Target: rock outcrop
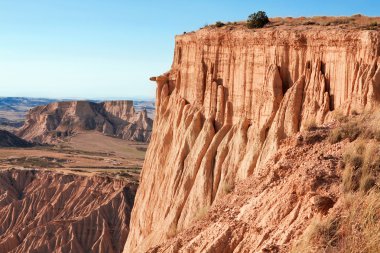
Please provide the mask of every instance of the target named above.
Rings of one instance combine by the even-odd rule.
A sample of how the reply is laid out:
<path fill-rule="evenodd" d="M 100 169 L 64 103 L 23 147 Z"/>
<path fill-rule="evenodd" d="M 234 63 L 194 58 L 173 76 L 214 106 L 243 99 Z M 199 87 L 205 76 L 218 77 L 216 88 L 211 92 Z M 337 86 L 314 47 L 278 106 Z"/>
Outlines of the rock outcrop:
<path fill-rule="evenodd" d="M 320 125 L 332 118 L 333 113 L 338 112 L 344 115 L 354 112 L 360 112 L 378 107 L 380 100 L 380 33 L 376 31 L 319 27 L 306 29 L 302 27 L 272 28 L 253 30 L 226 26 L 222 28 L 206 28 L 194 33 L 177 36 L 174 59 L 171 71 L 153 79 L 157 82 L 156 113 L 152 136 L 143 169 L 130 224 L 131 229 L 124 252 L 145 252 L 191 226 L 201 213 L 208 209 L 230 190 L 237 181 L 253 176 L 266 180 L 270 167 L 264 166 L 278 150 L 281 141 L 303 129 L 313 122 Z M 265 191 L 256 192 L 258 202 L 251 205 L 260 207 L 261 215 L 253 217 L 263 228 L 268 220 L 274 219 L 278 210 L 282 210 L 280 214 L 297 213 L 299 202 L 292 200 L 291 191 L 279 188 L 278 194 L 283 192 L 293 205 L 290 209 L 283 210 L 278 205 L 267 206 L 260 197 Z M 218 223 L 213 241 L 222 241 L 229 237 L 235 246 L 218 244 L 224 250 L 218 251 L 212 244 L 183 252 L 232 252 L 240 241 L 232 241 L 244 233 L 244 226 L 236 230 Z M 259 226 L 256 239 L 267 236 Z M 258 181 L 249 187 L 261 187 L 262 183 Z M 179 248 L 168 248 L 166 252 L 177 252 Z M 287 226 L 293 222 L 289 216 L 288 224 L 276 224 L 280 226 Z M 258 250 L 261 243 L 256 241 L 252 243 Z M 198 245 L 203 242 L 201 236 L 194 243 Z"/>
<path fill-rule="evenodd" d="M 109 101 L 101 103 L 95 103 L 87 101 L 74 101 L 72 102 L 57 102 L 42 106 L 35 107 L 28 112 L 26 121 L 23 127 L 16 131 L 17 135 L 26 140 L 43 143 L 55 143 L 80 131 L 95 130 L 108 135 L 134 141 L 147 142 L 150 138 L 153 122 L 147 115 L 146 109 L 136 113 L 132 101 Z"/>
<path fill-rule="evenodd" d="M 75 175 L 66 175 L 53 172 L 28 170 L 5 170 L 0 172 L 0 252 L 37 252 L 41 253 L 46 252 L 106 252 L 113 253 L 122 252 L 124 244 L 128 236 L 130 215 L 137 186 L 137 183 L 97 176 L 90 177 Z"/>
<path fill-rule="evenodd" d="M 205 210 L 199 209 L 195 217 L 196 222 L 191 223 L 184 231 L 178 231 L 173 238 L 163 242 L 152 248 L 147 252 L 233 252 L 237 253 L 244 252 L 291 252 L 291 247 L 296 239 L 302 234 L 313 219 L 339 206 L 339 200 L 343 199 L 341 188 L 341 169 L 337 169 L 339 162 L 342 162 L 342 152 L 347 141 L 332 146 L 326 139 L 328 132 L 328 126 L 314 131 L 287 138 L 274 157 L 270 159 L 264 168 L 268 172 L 259 176 L 253 175 L 224 190 L 224 196 L 216 200 L 206 214 Z M 313 251 L 294 251 L 298 252 L 315 252 Z"/>
<path fill-rule="evenodd" d="M 0 147 L 21 147 L 25 148 L 26 147 L 30 147 L 34 146 L 34 144 L 22 139 L 15 135 L 5 130 L 0 130 Z"/>

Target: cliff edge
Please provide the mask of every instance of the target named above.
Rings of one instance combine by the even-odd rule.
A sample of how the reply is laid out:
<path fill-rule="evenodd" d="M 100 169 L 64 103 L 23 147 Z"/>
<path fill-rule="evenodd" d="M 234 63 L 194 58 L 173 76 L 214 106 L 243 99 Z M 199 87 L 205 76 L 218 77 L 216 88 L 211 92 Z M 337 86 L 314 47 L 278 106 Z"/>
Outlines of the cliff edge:
<path fill-rule="evenodd" d="M 197 220 L 201 212 L 205 212 L 222 198 L 236 183 L 249 177 L 255 177 L 256 182 L 248 186 L 260 188 L 250 206 L 266 206 L 261 194 L 267 194 L 260 179 L 267 180 L 273 167 L 266 165 L 279 150 L 280 142 L 313 124 L 320 125 L 330 121 L 334 113 L 339 112 L 343 115 L 374 110 L 380 106 L 380 33 L 376 30 L 364 30 L 347 28 L 300 26 L 280 28 L 274 27 L 256 30 L 226 26 L 221 28 L 211 27 L 176 37 L 174 58 L 172 68 L 168 73 L 152 79 L 157 82 L 156 115 L 151 139 L 143 169 L 130 224 L 131 228 L 124 252 L 145 252 L 189 227 Z M 276 204 L 259 210 L 272 213 L 261 213 L 254 217 L 257 222 L 256 240 L 266 241 L 270 234 L 267 230 L 260 230 L 272 221 L 280 209 L 279 215 L 285 215 L 288 223 L 297 225 L 302 215 L 287 216 L 299 212 L 303 205 L 291 193 L 299 191 L 295 184 L 295 190 L 278 188 L 277 194 L 284 194 L 292 204 L 283 210 Z M 214 246 L 224 238 L 245 238 L 236 234 L 244 234 L 247 228 L 217 224 L 210 231 L 220 231 L 210 236 L 206 230 L 194 243 L 199 246 L 204 235 L 213 241 L 206 252 L 215 252 Z M 223 246 L 224 252 L 233 252 L 242 241 L 237 240 Z M 166 252 L 177 252 L 180 246 L 177 242 L 178 247 L 166 248 Z M 259 250 L 264 244 L 254 240 L 250 245 L 255 245 Z M 283 242 L 287 242 L 288 238 L 282 237 Z M 186 252 L 198 251 L 190 248 Z"/>

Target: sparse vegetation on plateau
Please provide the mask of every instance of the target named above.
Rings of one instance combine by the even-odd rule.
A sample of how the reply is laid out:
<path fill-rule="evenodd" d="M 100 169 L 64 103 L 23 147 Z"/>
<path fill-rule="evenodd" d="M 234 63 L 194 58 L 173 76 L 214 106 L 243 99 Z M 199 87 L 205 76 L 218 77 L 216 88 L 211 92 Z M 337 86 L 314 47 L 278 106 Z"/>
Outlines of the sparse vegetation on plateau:
<path fill-rule="evenodd" d="M 215 26 L 219 28 L 225 26 L 225 23 L 221 22 L 222 21 L 217 21 L 215 24 Z"/>
<path fill-rule="evenodd" d="M 380 27 L 378 24 L 380 23 L 380 17 L 369 17 L 362 15 L 358 14 L 350 17 L 331 17 L 325 16 L 303 17 L 295 18 L 289 17 L 281 18 L 283 17 L 271 18 L 270 21 L 269 27 L 282 26 L 284 25 L 289 26 L 324 26 L 329 27 L 338 26 L 341 28 L 355 28 L 367 30 L 378 30 Z"/>
<path fill-rule="evenodd" d="M 270 22 L 268 17 L 266 13 L 263 11 L 258 11 L 258 12 L 251 14 L 248 18 L 247 23 L 247 27 L 251 29 L 254 28 L 261 28 L 263 27 Z"/>

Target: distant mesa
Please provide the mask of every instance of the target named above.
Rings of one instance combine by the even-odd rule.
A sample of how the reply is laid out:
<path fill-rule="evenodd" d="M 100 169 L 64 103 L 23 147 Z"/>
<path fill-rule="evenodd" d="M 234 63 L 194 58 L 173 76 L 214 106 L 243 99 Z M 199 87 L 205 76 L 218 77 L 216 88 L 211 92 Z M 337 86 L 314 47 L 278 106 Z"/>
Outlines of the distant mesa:
<path fill-rule="evenodd" d="M 122 101 L 109 101 L 98 103 L 87 101 L 56 102 L 43 106 L 38 106 L 30 110 L 27 114 L 24 125 L 16 131 L 16 135 L 26 140 L 40 143 L 55 144 L 66 138 L 81 132 L 92 130 L 100 132 L 106 135 L 128 140 L 142 142 L 147 142 L 150 140 L 153 122 L 145 109 L 137 112 L 133 105 L 133 101 L 124 100 Z"/>
<path fill-rule="evenodd" d="M 5 130 L 0 130 L 0 147 L 30 147 L 34 146 L 34 144 L 25 140 L 24 140 L 13 134 Z"/>

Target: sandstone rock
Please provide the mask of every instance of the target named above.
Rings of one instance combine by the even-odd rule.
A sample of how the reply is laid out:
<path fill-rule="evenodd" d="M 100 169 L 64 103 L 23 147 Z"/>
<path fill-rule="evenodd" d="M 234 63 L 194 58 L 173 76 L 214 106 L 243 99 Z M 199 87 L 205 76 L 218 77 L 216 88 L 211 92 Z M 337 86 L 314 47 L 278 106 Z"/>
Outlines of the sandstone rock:
<path fill-rule="evenodd" d="M 347 115 L 353 110 L 360 112 L 378 107 L 380 100 L 380 61 L 379 54 L 380 32 L 374 31 L 318 27 L 305 30 L 298 27 L 272 28 L 251 31 L 243 28 L 230 30 L 210 28 L 176 37 L 175 55 L 171 71 L 157 78 L 157 112 L 150 144 L 142 172 L 141 181 L 131 219 L 131 230 L 124 252 L 144 252 L 192 225 L 201 210 L 211 207 L 228 193 L 223 189 L 231 189 L 236 182 L 252 175 L 259 178 L 269 175 L 269 168 L 264 166 L 278 150 L 281 141 L 303 129 L 312 120 L 320 124 L 332 119 L 332 112 L 338 110 Z M 249 250 L 264 248 L 259 239 L 272 238 L 287 242 L 291 233 L 292 221 L 301 207 L 296 195 L 283 189 L 288 199 L 281 199 L 276 195 L 275 200 L 288 205 L 284 210 L 273 202 L 266 204 L 258 191 L 258 200 L 251 206 L 258 206 L 263 214 L 256 217 L 258 226 L 262 227 L 272 219 L 284 220 L 277 232 L 265 231 L 251 234 L 251 238 L 232 237 L 231 241 L 243 241 L 249 245 L 255 245 Z M 207 241 L 205 245 L 184 251 L 197 252 L 212 251 L 218 244 Z M 220 236 L 231 236 L 229 227 L 222 226 Z M 195 241 L 189 245 L 202 245 L 202 237 Z M 235 247 L 243 250 L 244 243 Z M 213 238 L 219 242 L 218 233 Z M 221 248 L 233 247 L 228 245 Z"/>
<path fill-rule="evenodd" d="M 111 253 L 122 252 L 129 230 L 130 213 L 133 203 L 135 191 L 137 187 L 136 183 L 96 176 L 92 177 L 73 175 L 67 175 L 45 171 L 41 172 L 32 170 L 6 170 L 0 172 L 0 252 L 42 252 L 107 252 Z"/>
<path fill-rule="evenodd" d="M 145 142 L 149 141 L 151 133 L 153 121 L 147 115 L 146 110 L 135 112 L 132 101 L 109 101 L 101 103 L 96 103 L 85 101 L 76 101 L 72 102 L 58 102 L 33 108 L 29 112 L 25 124 L 17 131 L 17 135 L 27 140 L 43 143 L 55 143 L 80 131 L 93 130 L 99 131 L 107 135 L 114 136 L 129 140 Z"/>
<path fill-rule="evenodd" d="M 336 204 L 330 195 L 343 200 L 340 178 L 341 171 L 336 169 L 334 164 L 327 160 L 321 160 L 315 152 L 320 152 L 335 159 L 341 159 L 344 142 L 339 143 L 332 148 L 331 144 L 326 140 L 312 144 L 297 145 L 297 135 L 284 140 L 287 142 L 281 145 L 275 156 L 268 160 L 261 175 L 251 175 L 247 179 L 237 182 L 233 191 L 217 199 L 203 216 L 198 217 L 182 231 L 178 231 L 172 238 L 161 241 L 155 246 L 143 251 L 152 253 L 169 252 L 277 252 L 285 253 L 290 252 L 291 247 L 312 221 L 313 216 L 318 216 L 341 209 L 342 205 Z M 323 184 L 315 184 L 315 179 L 320 177 L 324 175 Z M 329 130 L 321 129 L 317 133 L 324 135 Z"/>

